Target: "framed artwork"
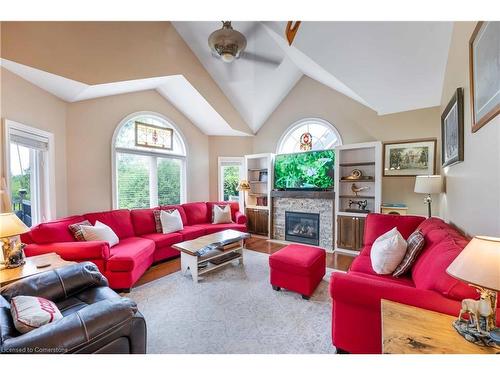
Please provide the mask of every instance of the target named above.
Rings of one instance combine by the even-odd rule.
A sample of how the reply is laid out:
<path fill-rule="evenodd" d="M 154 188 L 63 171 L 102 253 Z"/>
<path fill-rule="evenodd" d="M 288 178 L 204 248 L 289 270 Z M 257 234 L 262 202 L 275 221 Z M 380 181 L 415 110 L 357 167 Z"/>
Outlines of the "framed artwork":
<path fill-rule="evenodd" d="M 431 139 L 421 139 L 404 141 L 390 142 L 385 142 L 383 147 L 384 171 L 384 176 L 389 177 L 411 176 L 424 175 L 435 175 L 436 138 Z"/>
<path fill-rule="evenodd" d="M 478 22 L 469 42 L 470 77 L 472 121 L 472 131 L 474 133 L 500 113 L 500 21 L 493 22 Z"/>
<path fill-rule="evenodd" d="M 136 121 L 135 124 L 135 140 L 136 146 L 158 148 L 158 149 L 171 150 L 173 149 L 173 129 L 144 123 Z"/>
<path fill-rule="evenodd" d="M 441 133 L 442 145 L 441 152 L 442 166 L 445 167 L 460 162 L 464 160 L 464 116 L 463 93 L 463 88 L 458 88 L 450 101 L 441 116 Z"/>

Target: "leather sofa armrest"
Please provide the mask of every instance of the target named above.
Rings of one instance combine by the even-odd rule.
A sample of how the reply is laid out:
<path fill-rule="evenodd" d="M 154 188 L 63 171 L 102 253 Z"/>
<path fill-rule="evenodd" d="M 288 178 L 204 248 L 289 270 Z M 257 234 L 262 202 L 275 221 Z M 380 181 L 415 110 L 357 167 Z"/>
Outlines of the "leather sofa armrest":
<path fill-rule="evenodd" d="M 437 292 L 394 283 L 356 275 L 336 272 L 332 274 L 330 282 L 330 294 L 335 305 L 335 301 L 340 301 L 365 308 L 380 311 L 381 305 L 381 299 L 384 299 L 451 315 L 457 315 L 460 310 L 460 302 L 446 298 Z"/>
<path fill-rule="evenodd" d="M 133 301 L 127 298 L 122 298 L 101 301 L 85 307 L 80 310 L 57 321 L 43 326 L 23 335 L 5 340 L 2 349 L 4 353 L 40 353 L 53 354 L 73 352 L 84 346 L 89 345 L 98 340 L 102 340 L 107 335 L 111 335 L 114 331 L 131 322 L 137 311 L 137 306 Z"/>
<path fill-rule="evenodd" d="M 242 212 L 238 211 L 236 212 L 235 213 L 235 222 L 238 224 L 246 224 L 247 222 L 247 218 Z"/>
<path fill-rule="evenodd" d="M 99 259 L 107 260 L 110 255 L 109 245 L 107 242 L 99 241 L 83 241 L 79 242 L 66 242 L 43 244 L 28 244 L 24 249 L 26 256 L 34 256 L 54 252 L 61 256 L 62 259 L 69 261 L 75 261 L 79 262 L 88 260 Z"/>
<path fill-rule="evenodd" d="M 10 302 L 13 297 L 21 295 L 34 296 L 39 296 L 54 301 L 61 300 L 78 293 L 86 289 L 101 286 L 108 286 L 108 281 L 99 271 L 96 265 L 90 262 L 83 262 L 28 277 L 8 285 L 0 290 L 1 295 Z"/>

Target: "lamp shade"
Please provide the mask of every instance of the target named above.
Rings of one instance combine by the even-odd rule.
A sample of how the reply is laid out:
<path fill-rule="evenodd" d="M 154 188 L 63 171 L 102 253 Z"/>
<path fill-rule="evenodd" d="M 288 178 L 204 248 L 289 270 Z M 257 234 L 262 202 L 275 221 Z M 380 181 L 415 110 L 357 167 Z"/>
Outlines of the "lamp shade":
<path fill-rule="evenodd" d="M 10 237 L 22 234 L 28 232 L 30 229 L 12 212 L 7 213 L 0 213 L 0 238 Z"/>
<path fill-rule="evenodd" d="M 241 180 L 239 183 L 238 187 L 238 191 L 249 191 L 250 189 L 250 185 L 248 181 L 246 180 Z"/>
<path fill-rule="evenodd" d="M 437 194 L 442 192 L 442 179 L 441 175 L 430 175 L 428 176 L 416 176 L 414 192 L 417 193 L 433 194 Z"/>
<path fill-rule="evenodd" d="M 449 266 L 446 271 L 450 275 L 456 278 L 471 284 L 493 290 L 500 291 L 500 238 L 477 236 L 472 239 L 469 243 L 453 262 Z"/>

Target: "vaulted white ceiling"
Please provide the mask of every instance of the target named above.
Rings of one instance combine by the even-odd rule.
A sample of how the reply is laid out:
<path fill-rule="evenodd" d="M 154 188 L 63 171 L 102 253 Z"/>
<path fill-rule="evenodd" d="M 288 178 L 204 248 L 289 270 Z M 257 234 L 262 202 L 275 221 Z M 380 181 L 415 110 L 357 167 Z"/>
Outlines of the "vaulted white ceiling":
<path fill-rule="evenodd" d="M 263 59 L 281 61 L 279 65 L 256 62 L 244 56 L 229 65 L 212 56 L 207 41 L 209 34 L 222 26 L 219 22 L 173 22 L 174 26 L 253 131 L 258 130 L 293 87 L 300 77 L 304 74 L 346 95 L 381 114 L 393 113 L 439 105 L 453 22 L 302 22 L 292 46 L 288 46 L 284 34 L 286 22 L 233 22 L 233 27 L 247 37 L 248 45 L 246 51 Z"/>
<path fill-rule="evenodd" d="M 106 83 L 104 84 L 90 85 L 24 65 L 5 59 L 0 59 L 0 66 L 67 102 L 73 102 L 115 95 L 148 90 L 155 90 L 170 102 L 204 133 L 208 135 L 239 136 L 245 136 L 250 135 L 233 129 L 207 101 L 191 84 L 183 75 L 175 75 Z"/>

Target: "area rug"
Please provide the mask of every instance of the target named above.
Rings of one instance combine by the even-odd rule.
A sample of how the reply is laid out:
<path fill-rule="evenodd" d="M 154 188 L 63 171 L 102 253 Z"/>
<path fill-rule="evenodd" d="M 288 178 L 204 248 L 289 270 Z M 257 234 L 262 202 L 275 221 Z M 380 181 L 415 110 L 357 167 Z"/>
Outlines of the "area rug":
<path fill-rule="evenodd" d="M 328 292 L 328 282 L 323 280 L 309 301 L 303 300 L 299 294 L 282 290 L 278 292 L 274 291 L 269 283 L 268 255 L 252 251 L 246 250 L 244 256 L 244 266 L 238 265 L 237 261 L 205 275 L 199 283 L 195 284 L 189 275 L 185 276 L 178 272 L 132 289 L 129 297 L 136 301 L 140 310 L 145 317 L 148 329 L 147 348 L 148 353 L 212 353 L 216 354 L 233 353 L 247 354 L 264 353 L 274 354 L 285 353 L 334 353 L 335 349 L 331 342 L 331 302 Z"/>

